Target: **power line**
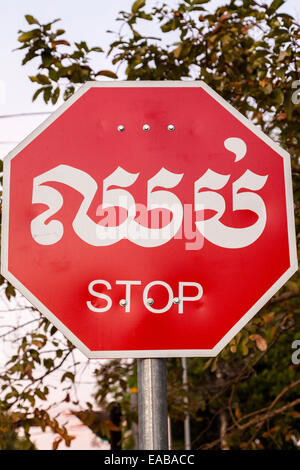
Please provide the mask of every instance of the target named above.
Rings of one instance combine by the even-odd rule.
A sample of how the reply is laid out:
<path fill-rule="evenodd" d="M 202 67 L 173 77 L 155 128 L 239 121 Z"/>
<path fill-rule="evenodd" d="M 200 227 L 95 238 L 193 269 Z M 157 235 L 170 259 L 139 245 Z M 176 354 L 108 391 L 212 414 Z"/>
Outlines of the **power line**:
<path fill-rule="evenodd" d="M 8 145 L 13 144 L 17 144 L 20 142 L 18 141 L 0 141 L 0 144 Z"/>
<path fill-rule="evenodd" d="M 32 112 L 28 113 L 22 113 L 12 114 L 0 115 L 0 119 L 10 118 L 21 117 L 27 116 L 44 115 L 48 115 L 52 113 L 50 112 Z"/>
<path fill-rule="evenodd" d="M 20 113 L 12 114 L 0 115 L 0 119 L 12 118 L 21 117 L 35 116 L 42 115 L 48 115 L 52 113 L 50 112 L 31 112 L 27 113 Z M 17 144 L 20 142 L 18 141 L 0 141 L 0 145 L 8 145 Z"/>

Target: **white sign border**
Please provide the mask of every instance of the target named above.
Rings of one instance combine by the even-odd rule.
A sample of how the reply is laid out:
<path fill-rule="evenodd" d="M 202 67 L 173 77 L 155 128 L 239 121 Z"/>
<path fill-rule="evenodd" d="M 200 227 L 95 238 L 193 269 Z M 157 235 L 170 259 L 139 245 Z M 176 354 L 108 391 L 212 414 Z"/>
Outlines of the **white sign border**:
<path fill-rule="evenodd" d="M 2 211 L 1 260 L 1 273 L 7 279 L 60 331 L 86 356 L 91 359 L 120 358 L 150 358 L 173 357 L 215 357 L 231 340 L 253 317 L 287 281 L 298 270 L 295 227 L 290 155 L 251 122 L 202 81 L 187 81 L 127 81 L 87 82 L 69 99 L 54 112 L 4 158 L 3 207 Z M 9 213 L 10 177 L 10 161 L 83 95 L 90 89 L 96 87 L 177 87 L 199 87 L 203 89 L 232 115 L 282 157 L 284 162 L 287 219 L 290 255 L 290 267 L 232 328 L 212 349 L 156 350 L 92 351 L 88 348 L 37 298 L 8 270 Z"/>

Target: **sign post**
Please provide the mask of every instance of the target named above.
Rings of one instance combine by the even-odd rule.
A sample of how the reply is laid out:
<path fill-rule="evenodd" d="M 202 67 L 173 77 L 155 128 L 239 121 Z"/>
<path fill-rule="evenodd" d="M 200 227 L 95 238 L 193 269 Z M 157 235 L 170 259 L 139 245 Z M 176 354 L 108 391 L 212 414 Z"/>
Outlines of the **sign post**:
<path fill-rule="evenodd" d="M 188 412 L 189 411 L 185 411 L 184 426 L 184 432 L 185 450 L 191 450 L 191 441 L 190 422 L 190 416 Z M 187 358 L 183 357 L 181 360 L 182 364 L 182 377 L 183 387 L 186 392 L 188 392 L 188 377 L 187 362 Z M 189 404 L 188 396 L 184 396 L 184 404 L 187 405 Z"/>
<path fill-rule="evenodd" d="M 89 358 L 139 358 L 140 448 L 167 448 L 166 383 L 165 358 L 216 356 L 286 282 L 297 269 L 296 244 L 290 158 L 286 152 L 204 83 L 200 81 L 124 82 L 87 82 L 4 159 L 1 273 L 78 348 Z"/>
<path fill-rule="evenodd" d="M 139 450 L 168 450 L 168 422 L 167 397 L 166 359 L 160 358 L 148 358 L 144 359 L 138 359 L 138 404 L 139 426 Z"/>

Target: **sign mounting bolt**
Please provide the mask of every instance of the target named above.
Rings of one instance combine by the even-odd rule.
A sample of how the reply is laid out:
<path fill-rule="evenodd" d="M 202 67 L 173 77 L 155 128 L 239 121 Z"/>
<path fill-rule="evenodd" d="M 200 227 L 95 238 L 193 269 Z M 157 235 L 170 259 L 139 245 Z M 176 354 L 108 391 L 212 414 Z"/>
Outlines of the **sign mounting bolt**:
<path fill-rule="evenodd" d="M 151 306 L 152 305 L 154 304 L 154 300 L 152 298 L 148 298 L 147 300 L 147 304 Z"/>
<path fill-rule="evenodd" d="M 124 132 L 125 128 L 125 126 L 123 125 L 119 125 L 118 128 L 119 133 L 120 132 Z"/>
<path fill-rule="evenodd" d="M 143 125 L 143 130 L 145 131 L 149 131 L 150 129 L 150 125 L 146 124 Z"/>
<path fill-rule="evenodd" d="M 170 131 L 174 131 L 175 130 L 175 126 L 173 124 L 169 124 L 168 126 L 168 130 Z"/>
<path fill-rule="evenodd" d="M 177 297 L 176 296 L 173 300 L 173 303 L 177 305 L 178 304 L 180 303 L 180 299 Z"/>
<path fill-rule="evenodd" d="M 127 303 L 128 302 L 124 299 L 121 299 L 119 303 L 120 303 L 120 306 L 125 307 L 126 307 Z"/>

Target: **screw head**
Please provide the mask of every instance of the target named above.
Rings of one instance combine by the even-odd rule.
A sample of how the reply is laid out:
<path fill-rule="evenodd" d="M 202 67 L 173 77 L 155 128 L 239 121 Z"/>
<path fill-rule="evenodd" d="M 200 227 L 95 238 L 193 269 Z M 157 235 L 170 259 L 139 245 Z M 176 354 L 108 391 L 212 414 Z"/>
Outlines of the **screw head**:
<path fill-rule="evenodd" d="M 128 302 L 124 299 L 121 299 L 119 303 L 120 303 L 120 306 L 125 307 L 126 307 L 127 303 Z"/>
<path fill-rule="evenodd" d="M 179 304 L 180 303 L 180 299 L 177 297 L 176 296 L 173 300 L 174 305 L 175 304 Z"/>
<path fill-rule="evenodd" d="M 154 304 L 154 300 L 152 298 L 148 298 L 147 300 L 147 304 L 151 306 L 152 305 Z"/>
<path fill-rule="evenodd" d="M 150 125 L 146 124 L 143 125 L 143 130 L 145 131 L 149 131 L 150 129 Z"/>
<path fill-rule="evenodd" d="M 118 127 L 118 131 L 121 132 L 123 132 L 125 130 L 125 126 L 123 125 L 119 125 Z"/>
<path fill-rule="evenodd" d="M 169 124 L 168 126 L 168 130 L 170 131 L 174 131 L 175 130 L 175 126 L 173 124 Z"/>

